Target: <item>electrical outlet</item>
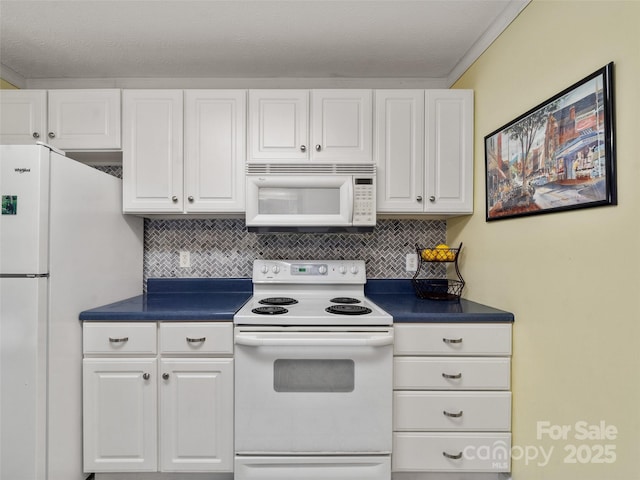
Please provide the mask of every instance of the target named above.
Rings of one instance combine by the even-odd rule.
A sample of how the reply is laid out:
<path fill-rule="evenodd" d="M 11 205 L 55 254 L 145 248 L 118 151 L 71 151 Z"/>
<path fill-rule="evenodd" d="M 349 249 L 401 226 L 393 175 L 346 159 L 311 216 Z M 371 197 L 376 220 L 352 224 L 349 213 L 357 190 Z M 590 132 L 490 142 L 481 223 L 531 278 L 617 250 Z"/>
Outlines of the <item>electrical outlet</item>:
<path fill-rule="evenodd" d="M 406 255 L 406 271 L 409 272 L 416 272 L 418 267 L 418 258 L 416 253 L 411 253 Z"/>
<path fill-rule="evenodd" d="M 190 256 L 190 252 L 188 251 L 180 251 L 179 254 L 179 266 L 182 268 L 187 268 L 191 267 Z"/>

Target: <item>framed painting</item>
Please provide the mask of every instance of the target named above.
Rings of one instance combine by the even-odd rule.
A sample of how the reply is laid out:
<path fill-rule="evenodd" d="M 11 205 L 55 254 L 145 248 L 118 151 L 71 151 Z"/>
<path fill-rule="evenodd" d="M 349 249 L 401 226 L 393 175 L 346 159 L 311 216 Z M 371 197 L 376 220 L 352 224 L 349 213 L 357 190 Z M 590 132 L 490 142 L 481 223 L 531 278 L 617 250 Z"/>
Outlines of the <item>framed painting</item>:
<path fill-rule="evenodd" d="M 615 160 L 613 82 L 613 62 L 605 66 L 495 131 L 485 137 L 486 185 L 486 221 L 590 207 L 617 204 Z"/>

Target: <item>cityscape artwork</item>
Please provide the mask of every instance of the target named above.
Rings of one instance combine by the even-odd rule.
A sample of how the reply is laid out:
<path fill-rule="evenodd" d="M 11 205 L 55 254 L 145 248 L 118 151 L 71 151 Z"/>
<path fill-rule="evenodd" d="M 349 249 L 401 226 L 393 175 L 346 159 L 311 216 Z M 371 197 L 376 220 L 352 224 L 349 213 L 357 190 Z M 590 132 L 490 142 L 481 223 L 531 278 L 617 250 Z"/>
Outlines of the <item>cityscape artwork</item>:
<path fill-rule="evenodd" d="M 562 92 L 485 137 L 486 185 L 486 221 L 595 206 L 616 204 L 613 92 L 613 63 L 610 63 Z"/>

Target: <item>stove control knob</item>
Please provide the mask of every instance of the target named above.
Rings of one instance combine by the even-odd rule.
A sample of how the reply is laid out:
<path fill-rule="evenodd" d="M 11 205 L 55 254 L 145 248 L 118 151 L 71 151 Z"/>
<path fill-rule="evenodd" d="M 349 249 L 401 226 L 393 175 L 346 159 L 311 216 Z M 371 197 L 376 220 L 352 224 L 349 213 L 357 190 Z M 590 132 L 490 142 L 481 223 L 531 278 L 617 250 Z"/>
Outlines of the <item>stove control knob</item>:
<path fill-rule="evenodd" d="M 267 265 L 263 265 L 261 268 L 261 272 L 264 274 L 266 274 L 269 270 Z"/>
<path fill-rule="evenodd" d="M 358 267 L 355 265 L 353 266 L 352 266 L 350 270 L 352 274 L 356 275 L 359 271 Z"/>
<path fill-rule="evenodd" d="M 272 268 L 273 273 L 276 274 L 280 272 L 280 267 L 276 265 L 275 264 Z"/>
<path fill-rule="evenodd" d="M 346 275 L 347 269 L 344 265 L 343 265 L 339 267 L 339 272 L 344 275 L 345 273 Z"/>
<path fill-rule="evenodd" d="M 318 269 L 319 273 L 323 275 L 327 273 L 327 267 L 324 265 L 320 265 Z"/>

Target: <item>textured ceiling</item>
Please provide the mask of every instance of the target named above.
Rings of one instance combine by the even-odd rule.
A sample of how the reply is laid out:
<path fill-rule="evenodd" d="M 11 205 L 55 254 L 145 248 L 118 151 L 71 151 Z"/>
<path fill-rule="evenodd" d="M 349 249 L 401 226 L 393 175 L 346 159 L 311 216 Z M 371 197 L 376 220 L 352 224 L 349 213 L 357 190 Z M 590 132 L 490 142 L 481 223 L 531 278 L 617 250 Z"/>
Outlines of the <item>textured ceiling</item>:
<path fill-rule="evenodd" d="M 0 63 L 25 79 L 54 78 L 169 77 L 406 77 L 447 78 L 467 53 L 490 28 L 503 28 L 527 2 L 523 0 L 390 0 L 384 1 L 354 0 L 252 0 L 218 1 L 165 0 L 57 1 L 0 0 Z"/>

